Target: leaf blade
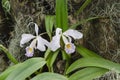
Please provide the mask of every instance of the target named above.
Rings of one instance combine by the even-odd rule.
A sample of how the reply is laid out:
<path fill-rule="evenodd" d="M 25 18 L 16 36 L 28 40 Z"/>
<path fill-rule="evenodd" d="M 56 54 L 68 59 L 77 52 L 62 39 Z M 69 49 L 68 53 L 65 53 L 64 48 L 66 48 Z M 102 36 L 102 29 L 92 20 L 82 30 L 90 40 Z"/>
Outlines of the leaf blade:
<path fill-rule="evenodd" d="M 67 0 L 56 0 L 56 26 L 62 29 L 63 31 L 63 32 L 67 30 L 68 28 L 68 18 L 67 5 Z"/>
<path fill-rule="evenodd" d="M 50 79 L 55 80 L 68 80 L 65 76 L 55 73 L 45 72 L 47 73 L 43 73 L 38 75 L 31 80 L 52 80 Z"/>
<path fill-rule="evenodd" d="M 75 15 L 77 15 L 83 11 L 88 5 L 89 4 L 90 4 L 92 0 L 86 0 L 84 3 L 79 9 Z"/>
<path fill-rule="evenodd" d="M 95 53 L 91 51 L 86 48 L 84 48 L 84 47 L 79 45 L 79 46 L 76 47 L 77 52 L 84 57 L 97 57 L 101 58 L 101 56 L 100 56 Z"/>
<path fill-rule="evenodd" d="M 115 63 L 111 61 L 101 58 L 94 57 L 90 57 L 88 58 L 83 58 L 79 59 L 72 64 L 68 69 L 66 73 L 68 74 L 69 73 L 79 68 L 86 67 L 98 67 L 107 69 L 112 70 L 113 70 L 118 73 L 120 73 L 120 64 Z"/>
<path fill-rule="evenodd" d="M 53 65 L 56 59 L 59 52 L 59 50 L 57 50 L 57 51 L 49 53 L 49 55 L 47 59 L 46 58 L 48 68 L 50 72 L 51 71 L 54 72 L 53 69 Z"/>
<path fill-rule="evenodd" d="M 50 15 L 46 15 L 45 18 L 45 24 L 46 30 L 48 34 L 48 35 L 50 38 L 51 40 L 52 36 L 52 31 L 54 23 L 54 20 L 55 16 Z"/>
<path fill-rule="evenodd" d="M 109 70 L 101 68 L 93 67 L 89 67 L 85 68 L 76 72 L 77 73 L 72 74 L 69 78 L 69 80 L 93 80 L 95 78 L 99 77 L 104 74 L 104 73 L 108 71 Z"/>
<path fill-rule="evenodd" d="M 20 64 L 17 64 L 13 66 L 10 67 L 0 74 L 0 80 L 5 80 L 8 75 L 15 69 L 21 65 L 22 65 L 22 63 L 18 63 Z"/>
<path fill-rule="evenodd" d="M 40 68 L 45 65 L 46 62 L 45 61 L 43 58 L 32 58 L 30 59 L 29 59 L 24 62 L 23 63 L 23 64 L 15 69 L 6 79 L 7 80 L 26 80 L 24 79 L 30 76 L 30 75 Z"/>

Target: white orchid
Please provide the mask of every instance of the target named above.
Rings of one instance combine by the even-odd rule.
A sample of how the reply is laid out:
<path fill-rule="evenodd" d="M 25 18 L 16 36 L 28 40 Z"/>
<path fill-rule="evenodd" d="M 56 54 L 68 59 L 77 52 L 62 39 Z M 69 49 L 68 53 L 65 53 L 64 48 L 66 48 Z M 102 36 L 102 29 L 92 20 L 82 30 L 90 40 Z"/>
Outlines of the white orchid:
<path fill-rule="evenodd" d="M 23 47 L 23 43 L 24 44 L 30 41 L 31 39 L 32 41 L 30 45 L 27 47 L 26 48 L 26 54 L 24 54 L 28 57 L 32 57 L 34 53 L 34 49 L 39 49 L 41 51 L 45 51 L 46 49 L 46 47 L 44 47 L 49 45 L 49 42 L 41 37 L 42 36 L 38 35 L 38 30 L 39 32 L 38 25 L 35 23 L 34 22 L 35 28 L 36 36 L 35 36 L 31 34 L 22 34 L 22 38 L 20 42 L 20 46 Z M 32 39 L 33 39 L 34 40 L 32 40 Z"/>
<path fill-rule="evenodd" d="M 52 51 L 56 51 L 59 47 L 60 49 L 60 40 L 61 36 L 65 45 L 65 49 L 66 53 L 70 54 L 74 52 L 75 52 L 75 46 L 72 42 L 72 38 L 75 39 L 79 39 L 83 37 L 83 34 L 82 33 L 77 31 L 77 30 L 70 29 L 62 33 L 62 29 L 58 28 L 57 27 L 55 36 L 53 36 L 52 41 L 51 41 L 49 46 Z"/>

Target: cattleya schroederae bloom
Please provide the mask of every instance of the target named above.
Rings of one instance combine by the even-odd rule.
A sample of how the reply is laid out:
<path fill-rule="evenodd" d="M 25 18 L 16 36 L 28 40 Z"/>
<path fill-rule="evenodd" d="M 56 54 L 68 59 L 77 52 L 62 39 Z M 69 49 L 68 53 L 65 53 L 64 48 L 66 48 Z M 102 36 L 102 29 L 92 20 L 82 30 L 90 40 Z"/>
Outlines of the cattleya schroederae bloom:
<path fill-rule="evenodd" d="M 46 49 L 46 47 L 44 47 L 49 45 L 49 42 L 41 37 L 42 36 L 38 35 L 38 30 L 39 32 L 38 25 L 35 23 L 34 22 L 35 28 L 36 36 L 35 36 L 31 34 L 22 34 L 22 38 L 20 42 L 20 46 L 23 47 L 23 43 L 24 44 L 30 41 L 31 39 L 32 41 L 30 45 L 27 47 L 26 48 L 26 54 L 24 54 L 28 57 L 32 57 L 34 53 L 34 49 L 39 49 L 41 51 L 45 51 Z M 32 39 L 33 39 L 34 40 L 32 40 Z"/>
<path fill-rule="evenodd" d="M 58 28 L 56 30 L 55 36 L 53 36 L 52 41 L 50 43 L 46 40 L 44 39 L 39 35 L 38 34 L 39 28 L 38 30 L 38 26 L 35 22 L 34 24 L 35 26 L 35 30 L 36 36 L 35 36 L 31 34 L 22 34 L 22 38 L 20 42 L 20 46 L 23 47 L 24 44 L 32 40 L 31 44 L 30 45 L 26 47 L 26 54 L 24 54 L 28 57 L 32 57 L 34 53 L 34 49 L 37 49 L 41 51 L 45 51 L 46 50 L 46 46 L 52 50 L 53 51 L 55 51 L 62 46 L 60 44 L 61 37 L 64 43 L 66 45 L 64 46 L 66 53 L 70 54 L 75 52 L 75 48 L 76 48 L 74 44 L 72 42 L 72 38 L 75 39 L 79 39 L 83 37 L 83 34 L 82 33 L 77 31 L 77 30 L 70 29 L 66 30 L 68 31 L 62 32 L 62 29 Z"/>
<path fill-rule="evenodd" d="M 55 36 L 53 36 L 52 41 L 51 41 L 49 46 L 52 51 L 56 51 L 57 49 L 61 47 L 60 44 L 61 36 L 62 38 L 62 39 L 65 45 L 65 49 L 66 53 L 70 54 L 75 52 L 75 48 L 76 48 L 74 44 L 72 42 L 72 38 L 75 39 L 79 39 L 83 37 L 83 34 L 82 33 L 77 31 L 78 30 L 69 29 L 66 31 L 62 33 L 62 29 L 58 28 L 56 30 Z"/>

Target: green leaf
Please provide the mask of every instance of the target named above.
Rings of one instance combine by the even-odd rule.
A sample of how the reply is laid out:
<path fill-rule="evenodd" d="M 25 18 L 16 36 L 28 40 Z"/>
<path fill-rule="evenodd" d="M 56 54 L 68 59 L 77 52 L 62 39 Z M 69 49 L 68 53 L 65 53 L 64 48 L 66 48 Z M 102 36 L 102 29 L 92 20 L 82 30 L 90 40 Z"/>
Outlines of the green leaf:
<path fill-rule="evenodd" d="M 22 63 L 18 63 L 20 64 L 17 64 L 13 66 L 10 67 L 0 74 L 0 80 L 5 80 L 8 75 L 15 69 L 21 65 L 22 65 Z"/>
<path fill-rule="evenodd" d="M 88 3 L 89 5 L 92 0 L 86 0 L 84 3 L 79 9 L 75 15 L 77 15 L 81 13 L 86 7 L 87 7 Z"/>
<path fill-rule="evenodd" d="M 59 52 L 59 50 L 58 50 L 54 52 L 51 52 L 48 59 L 47 58 L 47 63 L 51 68 L 53 65 L 53 64 L 55 61 Z"/>
<path fill-rule="evenodd" d="M 45 53 L 44 56 L 44 57 L 46 60 L 49 56 L 51 52 L 52 51 L 48 48 Z"/>
<path fill-rule="evenodd" d="M 68 80 L 65 76 L 55 73 L 45 72 L 47 73 L 43 73 L 38 75 L 32 79 L 30 80 Z"/>
<path fill-rule="evenodd" d="M 53 69 L 53 65 L 56 59 L 59 52 L 59 50 L 58 50 L 54 52 L 50 51 L 50 53 L 48 50 L 49 54 L 47 52 L 46 57 L 47 65 L 49 72 L 54 72 Z"/>
<path fill-rule="evenodd" d="M 85 48 L 82 46 L 78 45 L 76 48 L 77 52 L 84 57 L 97 57 L 101 58 L 101 56 L 97 55 L 98 54 L 91 51 L 86 48 Z"/>
<path fill-rule="evenodd" d="M 107 69 L 94 67 L 87 67 L 89 68 L 85 68 L 81 70 L 80 70 L 73 74 L 69 77 L 69 80 L 92 80 L 99 77 L 108 71 Z"/>
<path fill-rule="evenodd" d="M 12 54 L 2 45 L 0 45 L 0 50 L 4 51 L 4 52 L 7 56 L 9 60 L 10 60 L 15 64 L 19 63 L 18 62 Z"/>
<path fill-rule="evenodd" d="M 9 0 L 2 0 L 2 5 L 5 10 L 5 11 L 10 12 L 10 7 L 11 9 L 10 2 Z"/>
<path fill-rule="evenodd" d="M 62 52 L 62 56 L 63 60 L 65 60 L 69 62 L 70 61 L 71 55 L 66 53 L 63 49 Z"/>
<path fill-rule="evenodd" d="M 51 40 L 52 36 L 52 33 L 53 27 L 55 20 L 54 21 L 55 17 L 55 16 L 50 15 L 46 15 L 45 18 L 45 22 L 46 30 Z"/>
<path fill-rule="evenodd" d="M 89 17 L 91 18 L 80 20 L 82 21 L 79 21 L 71 26 L 71 27 L 69 28 L 74 29 L 79 25 L 83 24 L 89 21 L 100 18 L 101 17 Z"/>
<path fill-rule="evenodd" d="M 13 70 L 10 75 L 5 79 L 8 80 L 24 80 L 37 70 L 41 68 L 45 65 L 46 61 L 42 58 L 33 58 L 29 59 L 22 63 L 22 65 L 21 65 L 15 69 L 14 68 L 14 72 Z"/>
<path fill-rule="evenodd" d="M 69 66 L 71 61 L 71 55 L 66 53 L 63 49 L 62 51 L 62 57 L 64 61 L 65 59 L 65 65 L 64 74 L 67 74 L 65 73 Z"/>
<path fill-rule="evenodd" d="M 118 73 L 120 73 L 120 64 L 115 63 L 111 61 L 101 58 L 93 57 L 88 57 L 86 58 L 82 58 L 76 61 L 71 65 L 70 66 L 67 71 L 66 73 L 68 74 L 69 73 L 79 68 L 86 67 L 98 67 L 107 69 L 112 70 Z"/>
<path fill-rule="evenodd" d="M 62 29 L 63 31 L 63 32 L 67 30 L 68 28 L 68 18 L 67 5 L 67 0 L 56 0 L 56 26 Z"/>

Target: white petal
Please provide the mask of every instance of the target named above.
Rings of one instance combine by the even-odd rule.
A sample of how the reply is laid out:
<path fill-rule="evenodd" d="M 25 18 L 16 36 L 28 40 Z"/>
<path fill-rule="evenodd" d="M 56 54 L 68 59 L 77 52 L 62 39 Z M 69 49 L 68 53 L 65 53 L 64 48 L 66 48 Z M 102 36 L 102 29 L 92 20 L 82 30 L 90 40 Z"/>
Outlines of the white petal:
<path fill-rule="evenodd" d="M 50 46 L 49 46 L 52 51 L 56 51 L 59 47 L 60 49 L 60 39 L 61 35 L 57 35 L 53 36 L 51 43 L 50 41 Z"/>
<path fill-rule="evenodd" d="M 79 39 L 83 37 L 83 35 L 80 31 L 79 33 L 77 30 L 74 30 L 70 29 L 66 31 L 62 34 L 64 35 L 73 37 L 75 39 Z"/>
<path fill-rule="evenodd" d="M 38 34 L 39 29 L 37 24 L 35 23 L 34 22 L 35 26 L 35 31 L 37 36 Z"/>
<path fill-rule="evenodd" d="M 64 43 L 71 42 L 72 42 L 72 38 L 70 36 L 66 35 L 62 35 Z"/>
<path fill-rule="evenodd" d="M 54 35 L 50 43 L 49 47 L 52 51 L 56 51 L 59 47 L 60 49 L 60 38 L 62 34 L 62 29 L 58 28 L 57 27 L 56 32 L 55 37 Z"/>
<path fill-rule="evenodd" d="M 28 42 L 32 39 L 36 37 L 31 34 L 22 34 L 22 38 L 20 42 L 20 45 L 22 48 L 23 44 L 24 44 Z"/>
<path fill-rule="evenodd" d="M 36 48 L 36 45 L 37 39 L 35 39 L 31 42 L 30 47 L 32 48 Z"/>
<path fill-rule="evenodd" d="M 39 49 L 41 51 L 45 51 L 46 49 L 46 47 L 44 47 L 49 45 L 49 42 L 41 37 L 42 36 L 37 36 L 37 49 Z"/>
<path fill-rule="evenodd" d="M 58 28 L 56 30 L 56 34 L 54 35 L 61 35 L 62 33 L 62 29 Z"/>
<path fill-rule="evenodd" d="M 69 42 L 67 38 L 63 35 L 62 36 L 63 42 L 66 44 Z"/>

